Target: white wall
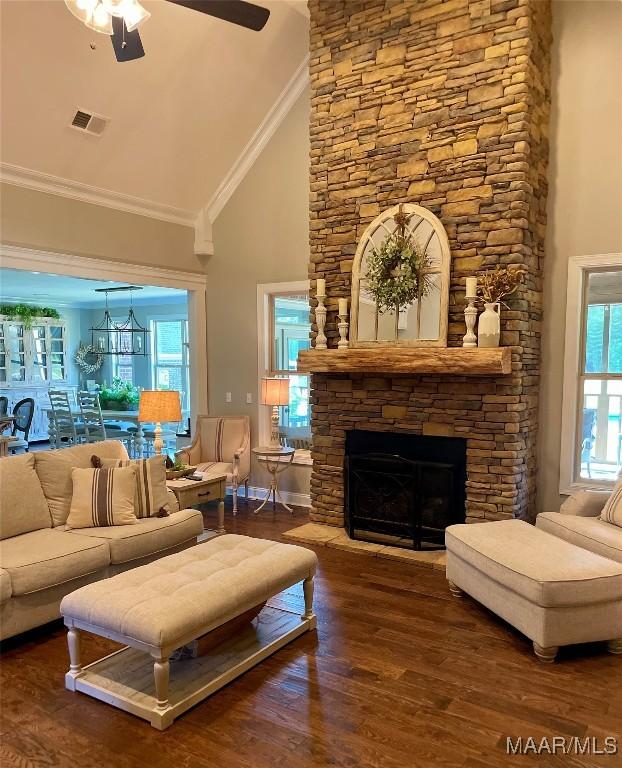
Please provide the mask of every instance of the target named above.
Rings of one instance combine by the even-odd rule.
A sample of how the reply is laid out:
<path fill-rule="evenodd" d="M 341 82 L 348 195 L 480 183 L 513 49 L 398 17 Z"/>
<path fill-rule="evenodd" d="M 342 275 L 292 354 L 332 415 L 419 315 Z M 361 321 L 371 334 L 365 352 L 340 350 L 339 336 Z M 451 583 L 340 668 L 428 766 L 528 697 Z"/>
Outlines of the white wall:
<path fill-rule="evenodd" d="M 577 255 L 622 252 L 622 3 L 596 0 L 576 2 L 572 0 L 556 0 L 553 4 L 552 107 L 547 235 L 544 274 L 544 311 L 539 452 L 539 509 L 555 509 L 559 507 L 559 471 L 567 267 L 568 258 Z"/>

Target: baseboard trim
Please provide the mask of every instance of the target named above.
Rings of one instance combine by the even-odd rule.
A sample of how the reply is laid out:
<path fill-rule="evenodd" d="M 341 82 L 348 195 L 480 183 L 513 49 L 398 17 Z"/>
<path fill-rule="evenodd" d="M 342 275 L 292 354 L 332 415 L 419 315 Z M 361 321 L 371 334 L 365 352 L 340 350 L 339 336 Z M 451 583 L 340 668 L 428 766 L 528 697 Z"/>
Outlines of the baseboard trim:
<path fill-rule="evenodd" d="M 290 505 L 306 508 L 310 508 L 311 504 L 310 495 L 294 492 L 290 492 L 281 490 L 281 495 L 286 503 Z M 255 487 L 249 485 L 249 499 L 253 499 L 264 500 L 268 493 L 268 488 Z M 240 485 L 238 492 L 238 498 L 245 498 L 244 485 Z M 231 489 L 227 489 L 227 494 L 232 495 Z"/>

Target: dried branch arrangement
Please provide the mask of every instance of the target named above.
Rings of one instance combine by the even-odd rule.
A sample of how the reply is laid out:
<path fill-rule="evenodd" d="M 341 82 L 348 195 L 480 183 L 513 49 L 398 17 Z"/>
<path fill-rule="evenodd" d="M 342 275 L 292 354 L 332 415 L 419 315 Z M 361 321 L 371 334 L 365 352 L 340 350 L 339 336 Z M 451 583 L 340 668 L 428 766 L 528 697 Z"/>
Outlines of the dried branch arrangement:
<path fill-rule="evenodd" d="M 486 303 L 497 303 L 503 298 L 508 296 L 514 293 L 528 271 L 522 266 L 511 265 L 503 268 L 498 266 L 493 270 L 479 273 L 478 278 L 478 293 Z"/>

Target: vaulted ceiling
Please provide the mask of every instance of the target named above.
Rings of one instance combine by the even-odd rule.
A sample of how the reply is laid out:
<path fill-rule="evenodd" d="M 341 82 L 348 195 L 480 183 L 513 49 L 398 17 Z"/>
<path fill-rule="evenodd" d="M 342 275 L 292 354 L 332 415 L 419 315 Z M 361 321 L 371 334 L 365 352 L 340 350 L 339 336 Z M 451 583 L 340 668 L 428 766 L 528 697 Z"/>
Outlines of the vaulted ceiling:
<path fill-rule="evenodd" d="M 196 213 L 210 201 L 308 53 L 308 24 L 304 4 L 293 0 L 259 0 L 272 13 L 264 30 L 256 33 L 162 0 L 146 0 L 142 3 L 153 15 L 139 30 L 147 56 L 134 62 L 116 63 L 109 37 L 90 31 L 69 13 L 62 0 L 1 0 L 1 90 L 2 128 L 0 154 L 3 163 Z M 78 107 L 111 119 L 101 138 L 81 134 L 69 126 Z"/>

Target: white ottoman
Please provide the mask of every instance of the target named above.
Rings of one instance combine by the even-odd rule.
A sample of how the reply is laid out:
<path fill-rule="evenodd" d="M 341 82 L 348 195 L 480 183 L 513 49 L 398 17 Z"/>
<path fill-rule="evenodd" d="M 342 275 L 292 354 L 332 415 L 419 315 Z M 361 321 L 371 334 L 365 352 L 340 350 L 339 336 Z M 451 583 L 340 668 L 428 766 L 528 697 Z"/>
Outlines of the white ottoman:
<path fill-rule="evenodd" d="M 312 611 L 313 579 L 318 559 L 314 552 L 298 546 L 228 534 L 135 569 L 81 588 L 65 597 L 60 606 L 68 631 L 70 669 L 65 678 L 66 688 L 83 692 L 148 720 L 155 728 L 164 729 L 179 715 L 304 632 L 316 627 L 316 618 Z M 211 651 L 209 655 L 174 663 L 172 675 L 169 658 L 175 650 L 245 614 L 299 581 L 303 581 L 305 604 L 304 616 L 266 605 L 253 624 Z M 124 649 L 83 668 L 80 659 L 80 630 L 85 630 L 127 645 Z"/>
<path fill-rule="evenodd" d="M 451 526 L 446 529 L 447 577 L 452 593 L 457 597 L 464 591 L 522 632 L 533 641 L 535 653 L 541 661 L 554 662 L 559 646 L 594 641 L 607 641 L 611 653 L 622 653 L 622 565 L 569 543 L 519 520 L 493 522 Z"/>

